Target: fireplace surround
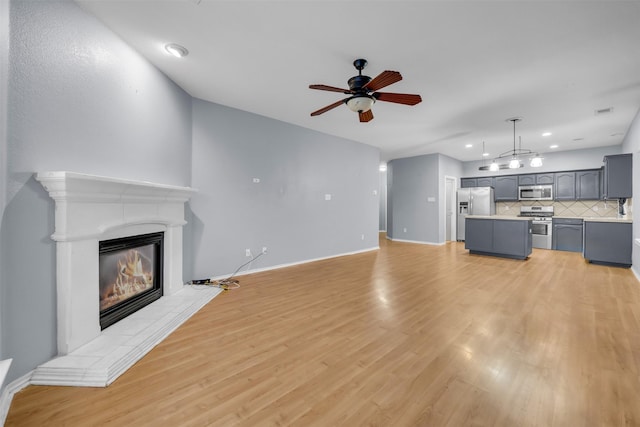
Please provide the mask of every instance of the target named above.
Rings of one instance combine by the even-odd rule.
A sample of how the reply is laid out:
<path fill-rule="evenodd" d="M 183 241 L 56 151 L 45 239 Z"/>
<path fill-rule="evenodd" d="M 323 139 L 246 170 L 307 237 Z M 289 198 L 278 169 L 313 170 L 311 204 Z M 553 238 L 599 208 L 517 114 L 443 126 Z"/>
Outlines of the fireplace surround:
<path fill-rule="evenodd" d="M 99 301 L 99 249 L 100 241 L 154 233 L 164 233 L 162 277 L 163 275 L 162 295 L 172 295 L 183 289 L 182 266 L 182 228 L 186 223 L 184 219 L 184 204 L 196 190 L 192 188 L 114 178 L 64 171 L 36 173 L 36 178 L 55 201 L 55 232 L 51 237 L 56 243 L 57 345 L 59 355 L 66 355 L 98 337 L 101 333 Z"/>

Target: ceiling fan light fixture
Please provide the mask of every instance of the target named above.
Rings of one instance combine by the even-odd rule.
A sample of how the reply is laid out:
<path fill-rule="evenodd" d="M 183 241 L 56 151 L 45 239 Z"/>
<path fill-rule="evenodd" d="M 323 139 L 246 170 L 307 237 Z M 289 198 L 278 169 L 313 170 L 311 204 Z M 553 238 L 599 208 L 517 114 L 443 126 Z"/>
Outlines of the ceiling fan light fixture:
<path fill-rule="evenodd" d="M 346 105 L 353 111 L 359 113 L 369 111 L 374 104 L 375 100 L 372 96 L 366 95 L 356 95 L 346 100 Z"/>

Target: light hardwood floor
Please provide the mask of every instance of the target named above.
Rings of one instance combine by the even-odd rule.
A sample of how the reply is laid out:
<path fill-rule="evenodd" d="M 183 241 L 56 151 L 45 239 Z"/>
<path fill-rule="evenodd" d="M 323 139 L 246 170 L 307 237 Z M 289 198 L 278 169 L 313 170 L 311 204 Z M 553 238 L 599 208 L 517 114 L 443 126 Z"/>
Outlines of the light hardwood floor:
<path fill-rule="evenodd" d="M 241 277 L 241 289 L 222 293 L 108 388 L 82 388 L 31 386 L 14 396 L 6 426 L 340 426 L 617 426 L 640 425 L 640 285 L 630 270 L 586 264 L 580 254 L 536 249 L 529 260 L 521 261 L 469 255 L 461 243 L 431 246 L 381 240 L 381 250 Z"/>

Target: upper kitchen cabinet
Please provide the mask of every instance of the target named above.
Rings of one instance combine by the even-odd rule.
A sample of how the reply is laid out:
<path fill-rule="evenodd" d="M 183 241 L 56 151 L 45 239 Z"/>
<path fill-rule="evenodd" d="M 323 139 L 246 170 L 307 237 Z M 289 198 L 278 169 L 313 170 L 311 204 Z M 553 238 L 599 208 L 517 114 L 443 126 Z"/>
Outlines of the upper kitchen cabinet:
<path fill-rule="evenodd" d="M 553 185 L 554 183 L 554 173 L 540 173 L 535 175 L 536 179 L 536 185 L 540 185 L 549 184 Z"/>
<path fill-rule="evenodd" d="M 462 178 L 461 181 L 461 188 L 466 188 L 477 187 L 477 178 Z"/>
<path fill-rule="evenodd" d="M 498 176 L 494 178 L 494 189 L 495 201 L 518 201 L 518 178 L 517 174 L 512 176 Z"/>
<path fill-rule="evenodd" d="M 584 171 L 577 171 L 575 180 L 576 186 L 576 199 L 581 200 L 596 200 L 600 199 L 600 170 L 588 170 Z"/>
<path fill-rule="evenodd" d="M 477 178 L 461 178 L 461 188 L 482 187 L 494 187 L 494 177 L 479 177 Z"/>
<path fill-rule="evenodd" d="M 555 189 L 554 200 L 576 200 L 576 172 L 560 172 L 555 174 Z"/>
<path fill-rule="evenodd" d="M 521 186 L 527 186 L 536 185 L 536 175 L 534 174 L 525 174 L 521 175 L 518 175 L 518 185 Z"/>
<path fill-rule="evenodd" d="M 554 184 L 554 173 L 541 173 L 537 174 L 528 174 L 518 175 L 518 184 L 521 186 L 537 185 Z"/>
<path fill-rule="evenodd" d="M 604 184 L 603 195 L 605 199 L 628 198 L 632 197 L 632 154 L 622 154 L 618 155 L 604 156 Z"/>
<path fill-rule="evenodd" d="M 480 177 L 478 178 L 477 179 L 477 187 L 494 187 L 494 177 Z"/>

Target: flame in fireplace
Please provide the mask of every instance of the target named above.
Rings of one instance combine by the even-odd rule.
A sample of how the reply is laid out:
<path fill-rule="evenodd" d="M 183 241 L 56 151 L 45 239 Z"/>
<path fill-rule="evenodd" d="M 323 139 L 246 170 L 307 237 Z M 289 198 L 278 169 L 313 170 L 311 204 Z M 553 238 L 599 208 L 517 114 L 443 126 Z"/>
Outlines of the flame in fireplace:
<path fill-rule="evenodd" d="M 114 282 L 109 285 L 100 299 L 101 311 L 119 302 L 127 299 L 153 287 L 153 275 L 151 271 L 145 271 L 143 267 L 143 262 L 140 252 L 135 249 L 131 249 L 118 259 L 117 264 L 117 275 Z"/>

